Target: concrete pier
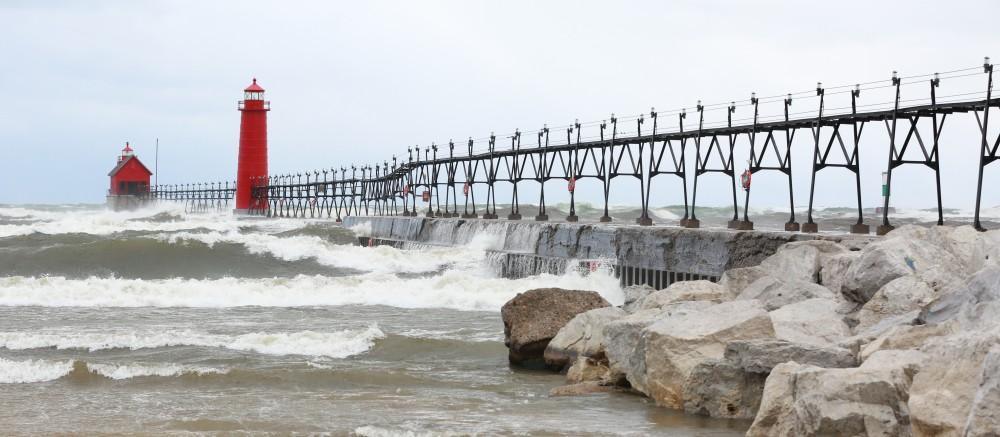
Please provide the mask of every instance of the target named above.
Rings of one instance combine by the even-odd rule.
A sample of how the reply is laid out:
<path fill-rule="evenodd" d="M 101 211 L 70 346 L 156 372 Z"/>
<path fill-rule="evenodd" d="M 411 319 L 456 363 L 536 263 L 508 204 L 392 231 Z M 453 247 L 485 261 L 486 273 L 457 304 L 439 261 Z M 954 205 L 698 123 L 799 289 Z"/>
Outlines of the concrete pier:
<path fill-rule="evenodd" d="M 384 242 L 405 242 L 452 246 L 485 243 L 493 250 L 511 255 L 566 260 L 600 260 L 614 266 L 616 275 L 623 278 L 623 285 L 646 283 L 660 289 L 678 280 L 701 279 L 717 280 L 727 269 L 757 265 L 783 244 L 794 241 L 821 239 L 836 241 L 853 248 L 862 247 L 876 237 L 848 235 L 807 234 L 777 231 L 740 231 L 708 228 L 692 229 L 679 227 L 565 223 L 446 218 L 350 216 L 344 219 L 344 226 L 360 229 L 369 237 Z"/>

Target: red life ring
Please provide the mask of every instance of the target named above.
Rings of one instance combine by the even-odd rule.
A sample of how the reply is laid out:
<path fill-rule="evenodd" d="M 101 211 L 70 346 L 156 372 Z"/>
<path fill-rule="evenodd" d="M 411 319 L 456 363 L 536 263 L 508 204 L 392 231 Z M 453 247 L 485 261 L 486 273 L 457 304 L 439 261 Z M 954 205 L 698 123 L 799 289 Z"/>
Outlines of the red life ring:
<path fill-rule="evenodd" d="M 410 185 L 408 184 L 406 185 L 404 185 L 403 190 L 403 192 L 402 190 L 404 196 L 409 194 L 410 190 Z"/>
<path fill-rule="evenodd" d="M 741 184 L 743 189 L 748 191 L 750 188 L 751 184 L 752 174 L 749 170 L 746 170 L 742 173 L 741 178 Z"/>
<path fill-rule="evenodd" d="M 568 181 L 568 191 L 572 194 L 575 190 L 576 181 L 575 177 L 571 177 Z"/>
<path fill-rule="evenodd" d="M 463 188 L 463 192 L 466 197 L 469 195 L 470 187 L 470 183 L 466 182 Z"/>

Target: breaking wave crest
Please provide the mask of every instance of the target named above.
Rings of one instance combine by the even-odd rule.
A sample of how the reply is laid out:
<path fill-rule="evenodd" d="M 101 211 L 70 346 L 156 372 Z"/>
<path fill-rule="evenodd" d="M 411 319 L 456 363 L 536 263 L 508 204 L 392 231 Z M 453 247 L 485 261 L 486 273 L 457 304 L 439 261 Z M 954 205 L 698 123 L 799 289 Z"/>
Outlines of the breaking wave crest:
<path fill-rule="evenodd" d="M 290 278 L 247 279 L 229 278 L 206 280 L 182 279 L 148 280 L 103 278 L 69 279 L 62 277 L 0 277 L 0 306 L 85 307 L 197 307 L 214 308 L 247 306 L 286 307 L 350 305 L 381 305 L 405 308 L 443 308 L 477 311 L 498 311 L 505 302 L 524 290 L 546 287 L 597 291 L 614 305 L 623 302 L 622 292 L 617 279 L 602 271 L 585 276 L 572 272 L 560 276 L 542 275 L 513 280 L 493 277 L 481 266 L 482 272 L 449 269 L 438 275 L 404 278 L 391 274 L 369 274 L 356 276 L 336 277 L 300 275 Z"/>
<path fill-rule="evenodd" d="M 348 244 L 333 244 L 318 236 L 302 235 L 280 237 L 273 235 L 258 233 L 241 233 L 233 231 L 200 233 L 186 232 L 156 235 L 157 239 L 175 244 L 202 243 L 211 248 L 219 244 L 240 244 L 250 253 L 257 255 L 269 255 L 284 261 L 294 261 L 313 259 L 323 265 L 363 271 L 371 271 L 387 273 L 398 272 L 416 273 L 436 271 L 448 265 L 460 262 L 470 262 L 482 259 L 482 253 L 454 248 L 430 248 L 421 255 L 387 246 L 381 246 L 369 248 Z"/>
<path fill-rule="evenodd" d="M 21 350 L 45 348 L 86 350 L 90 352 L 113 349 L 127 349 L 131 350 L 181 346 L 215 347 L 269 355 L 301 355 L 332 358 L 344 358 L 366 352 L 385 335 L 375 323 L 363 329 L 328 332 L 302 331 L 286 333 L 251 333 L 239 335 L 224 335 L 184 330 L 109 333 L 101 332 L 83 333 L 61 332 L 0 332 L 0 348 L 11 350 Z M 129 373 L 130 369 L 118 369 L 116 374 Z"/>
<path fill-rule="evenodd" d="M 29 383 L 49 381 L 61 378 L 69 373 L 73 370 L 73 360 L 63 361 L 29 360 L 18 361 L 10 360 L 0 357 L 0 384 L 23 383 Z"/>

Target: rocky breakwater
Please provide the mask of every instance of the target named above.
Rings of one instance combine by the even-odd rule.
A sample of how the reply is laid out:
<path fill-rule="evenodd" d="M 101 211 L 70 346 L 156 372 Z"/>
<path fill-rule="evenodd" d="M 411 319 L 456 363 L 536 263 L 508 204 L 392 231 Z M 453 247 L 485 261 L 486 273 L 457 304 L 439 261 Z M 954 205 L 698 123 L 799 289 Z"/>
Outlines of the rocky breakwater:
<path fill-rule="evenodd" d="M 570 319 L 548 342 L 542 357 L 549 367 L 565 370 L 569 387 L 616 387 L 647 396 L 663 407 L 714 417 L 753 420 L 748 436 L 846 435 L 851 436 L 988 436 L 1000 432 L 1000 231 L 981 233 L 969 227 L 932 227 L 904 226 L 857 251 L 834 242 L 816 240 L 787 243 L 758 265 L 727 270 L 718 283 L 703 281 L 678 282 L 661 291 L 637 288 L 626 290 L 627 302 L 621 308 L 603 307 L 581 312 Z M 556 389 L 553 394 L 584 393 L 594 390 Z"/>

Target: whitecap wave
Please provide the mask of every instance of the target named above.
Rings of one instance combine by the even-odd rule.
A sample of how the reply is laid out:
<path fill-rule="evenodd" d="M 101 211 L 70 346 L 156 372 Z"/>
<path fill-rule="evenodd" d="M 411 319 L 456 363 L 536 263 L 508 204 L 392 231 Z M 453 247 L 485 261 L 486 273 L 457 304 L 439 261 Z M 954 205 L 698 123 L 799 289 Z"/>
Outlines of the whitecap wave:
<path fill-rule="evenodd" d="M 184 330 L 151 331 L 143 332 L 0 332 L 0 348 L 11 350 L 22 350 L 46 348 L 87 350 L 91 352 L 112 349 L 127 349 L 132 350 L 179 346 L 215 347 L 271 355 L 300 355 L 333 358 L 344 358 L 366 352 L 385 335 L 375 323 L 364 329 L 327 332 L 302 331 L 286 333 L 251 333 L 239 335 L 223 335 Z M 106 366 L 92 369 L 106 376 L 113 377 L 104 372 L 124 374 L 142 372 L 142 368 L 115 368 Z M 170 372 L 185 370 L 169 366 L 155 371 Z"/>
<path fill-rule="evenodd" d="M 403 429 L 393 429 L 367 425 L 355 429 L 354 433 L 360 436 L 367 437 L 450 437 L 468 434 L 450 432 L 428 431 L 425 430 L 419 431 Z"/>
<path fill-rule="evenodd" d="M 227 369 L 198 366 L 189 366 L 177 364 L 95 364 L 87 363 L 87 369 L 102 376 L 116 380 L 122 380 L 141 377 L 148 377 L 152 376 L 161 377 L 166 377 L 179 376 L 187 374 L 201 375 L 216 374 L 223 374 L 228 373 Z"/>
<path fill-rule="evenodd" d="M 299 275 L 291 278 L 248 279 L 228 278 L 205 280 L 175 278 L 160 280 L 102 278 L 70 279 L 63 277 L 0 277 L 0 306 L 85 307 L 201 307 L 212 308 L 249 306 L 282 307 L 355 305 L 382 305 L 405 308 L 445 308 L 476 311 L 498 311 L 502 305 L 518 293 L 531 289 L 552 287 L 596 291 L 613 304 L 620 304 L 624 300 L 618 279 L 601 270 L 587 276 L 571 271 L 563 275 L 541 275 L 518 279 L 496 278 L 481 265 L 478 270 L 448 269 L 438 275 L 404 278 L 388 273 L 378 273 L 341 277 Z"/>
<path fill-rule="evenodd" d="M 49 381 L 58 379 L 70 373 L 73 369 L 73 360 L 63 361 L 29 360 L 19 361 L 10 360 L 0 357 L 0 384 L 23 383 L 31 383 Z"/>
<path fill-rule="evenodd" d="M 236 231 L 198 233 L 184 232 L 157 234 L 154 238 L 173 244 L 187 244 L 191 242 L 200 242 L 211 247 L 220 243 L 238 244 L 244 246 L 249 253 L 270 255 L 285 261 L 297 261 L 305 259 L 313 259 L 324 265 L 366 271 L 389 273 L 398 272 L 413 273 L 430 272 L 455 263 L 472 263 L 483 258 L 483 251 L 477 251 L 478 247 L 464 249 L 460 248 L 429 247 L 422 251 L 419 255 L 412 251 L 401 250 L 389 246 L 365 247 L 331 243 L 319 237 L 303 235 L 282 237 L 259 233 L 241 233 Z"/>

